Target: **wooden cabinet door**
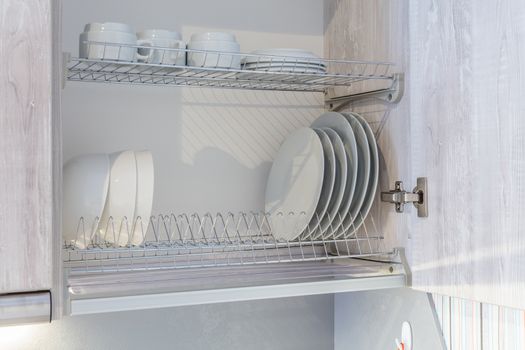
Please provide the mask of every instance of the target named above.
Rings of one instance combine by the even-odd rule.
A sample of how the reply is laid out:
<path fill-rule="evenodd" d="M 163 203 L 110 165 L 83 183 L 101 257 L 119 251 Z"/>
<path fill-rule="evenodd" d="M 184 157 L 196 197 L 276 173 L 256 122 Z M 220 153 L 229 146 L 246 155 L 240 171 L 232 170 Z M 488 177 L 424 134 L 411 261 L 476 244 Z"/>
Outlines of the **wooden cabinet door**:
<path fill-rule="evenodd" d="M 414 288 L 474 300 L 525 309 L 525 153 L 525 4 L 522 0 L 490 1 L 423 0 L 410 2 L 410 44 L 411 156 L 414 180 L 416 176 L 427 176 L 429 189 L 429 217 L 422 219 L 412 216 L 412 239 L 410 247 Z"/>
<path fill-rule="evenodd" d="M 53 269 L 54 243 L 59 241 L 54 238 L 55 224 L 54 195 L 58 188 L 54 184 L 60 177 L 53 167 L 57 156 L 54 144 L 53 116 L 58 114 L 53 103 L 53 91 L 58 89 L 54 80 L 53 60 L 57 58 L 52 46 L 52 11 L 54 5 L 51 0 L 0 0 L 0 229 L 0 294 L 52 289 L 54 276 Z"/>

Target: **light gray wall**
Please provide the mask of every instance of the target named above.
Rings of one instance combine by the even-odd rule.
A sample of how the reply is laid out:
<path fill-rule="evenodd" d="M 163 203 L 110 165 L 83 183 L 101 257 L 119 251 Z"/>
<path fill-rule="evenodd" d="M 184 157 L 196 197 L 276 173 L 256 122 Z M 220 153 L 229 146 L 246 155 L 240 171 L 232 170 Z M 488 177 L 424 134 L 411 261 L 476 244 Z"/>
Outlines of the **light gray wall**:
<path fill-rule="evenodd" d="M 49 324 L 43 325 L 0 328 L 0 349 L 33 350 L 49 350 L 62 349 L 73 350 L 136 349 L 140 350 L 167 349 L 207 349 L 223 349 L 227 350 L 246 349 L 275 349 L 284 350 L 289 349 L 316 350 L 333 349 L 333 296 L 329 295 L 242 302 L 128 312 L 71 317 Z"/>
<path fill-rule="evenodd" d="M 63 92 L 63 126 L 64 160 L 83 153 L 112 152 L 124 149 L 149 149 L 154 153 L 156 171 L 154 213 L 256 210 L 262 207 L 265 182 L 270 163 L 280 143 L 291 130 L 310 123 L 322 110 L 322 94 L 285 93 L 106 85 L 68 82 Z M 32 331 L 21 339 L 22 349 L 142 349 L 146 348 L 209 349 L 331 349 L 333 341 L 333 296 L 317 296 L 306 298 L 283 299 L 160 310 L 68 318 L 49 325 L 25 328 Z M 75 56 L 78 52 L 78 36 L 86 22 L 111 21 L 130 23 L 135 29 L 160 28 L 179 30 L 187 41 L 192 33 L 210 30 L 229 31 L 235 33 L 243 51 L 272 47 L 291 47 L 306 48 L 322 55 L 323 36 L 322 1 L 314 0 L 279 1 L 201 0 L 184 2 L 163 0 L 95 1 L 63 0 L 63 47 Z"/>
<path fill-rule="evenodd" d="M 296 128 L 307 125 L 322 112 L 323 95 L 319 93 L 294 93 L 141 86 L 122 86 L 68 82 L 63 92 L 63 120 L 64 160 L 83 153 L 112 152 L 124 149 L 150 149 L 155 159 L 155 182 L 154 213 L 245 211 L 262 209 L 266 177 L 272 160 L 283 138 Z M 244 52 L 260 48 L 285 47 L 305 48 L 322 55 L 323 41 L 323 2 L 315 0 L 299 1 L 255 1 L 233 0 L 221 1 L 201 0 L 184 2 L 163 0 L 95 1 L 68 0 L 63 3 L 63 34 L 64 50 L 78 55 L 78 37 L 85 23 L 96 21 L 118 21 L 128 23 L 138 30 L 150 28 L 162 28 L 180 31 L 187 41 L 192 33 L 212 30 L 227 31 L 235 34 Z"/>

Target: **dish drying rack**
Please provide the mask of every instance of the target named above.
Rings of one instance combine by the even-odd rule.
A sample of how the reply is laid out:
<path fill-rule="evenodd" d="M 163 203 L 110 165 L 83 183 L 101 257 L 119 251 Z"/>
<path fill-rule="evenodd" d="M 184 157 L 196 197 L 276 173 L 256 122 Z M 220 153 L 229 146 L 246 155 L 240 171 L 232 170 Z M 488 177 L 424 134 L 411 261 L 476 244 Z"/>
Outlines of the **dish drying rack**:
<path fill-rule="evenodd" d="M 393 63 L 385 62 L 328 59 L 252 54 L 145 46 L 91 41 L 86 41 L 85 44 L 102 52 L 101 58 L 96 59 L 78 58 L 66 53 L 64 59 L 66 80 L 75 81 L 120 84 L 155 85 L 167 85 L 193 87 L 207 87 L 236 89 L 323 92 L 329 96 L 329 89 L 341 87 L 349 87 L 359 82 L 370 81 L 383 82 L 380 89 L 327 98 L 326 105 L 331 109 L 358 99 L 376 97 L 394 103 L 399 101 L 403 93 L 403 74 L 392 72 Z M 111 57 L 120 57 L 121 50 L 142 49 L 158 51 L 161 63 L 164 57 L 196 54 L 201 55 L 206 66 L 194 66 L 158 63 L 148 63 L 107 59 L 111 52 Z M 240 68 L 233 63 L 243 61 L 250 58 L 250 66 L 256 69 L 244 69 L 243 64 Z M 225 65 L 225 61 L 230 63 Z"/>
<path fill-rule="evenodd" d="M 126 220 L 110 222 L 104 236 L 94 235 L 84 242 L 86 246 L 78 248 L 80 237 L 89 237 L 90 227 L 98 227 L 98 218 L 88 224 L 81 218 L 76 241 L 65 242 L 62 255 L 67 283 L 65 293 L 67 314 L 75 315 L 223 302 L 274 298 L 403 287 L 410 283 L 410 277 L 402 249 L 386 249 L 383 240 L 371 217 L 355 233 L 353 226 L 341 230 L 329 230 L 318 238 L 300 238 L 290 241 L 279 239 L 280 233 L 271 231 L 269 223 L 272 219 L 296 220 L 305 213 L 274 214 L 251 212 L 236 213 L 161 215 L 149 217 L 147 232 L 139 234 L 146 240 L 138 245 L 117 246 L 118 234 L 135 232 L 144 226 L 140 217 L 133 223 Z M 133 234 L 129 234 L 129 241 L 133 241 Z"/>
<path fill-rule="evenodd" d="M 290 235 L 272 231 L 272 220 L 306 221 L 306 213 L 227 212 L 223 213 L 157 215 L 147 218 L 109 220 L 101 230 L 99 218 L 80 218 L 76 233 L 63 235 L 76 239 L 64 242 L 62 256 L 67 283 L 65 297 L 69 301 L 66 312 L 72 315 L 246 300 L 276 298 L 410 286 L 410 274 L 402 248 L 386 248 L 383 235 L 377 228 L 372 216 L 355 218 L 361 226 L 338 227 L 332 223 L 323 234 L 311 232 L 323 219 L 315 215 L 304 233 L 292 240 L 281 239 Z M 399 102 L 403 94 L 403 73 L 392 73 L 393 64 L 384 62 L 330 60 L 283 56 L 256 56 L 248 54 L 88 42 L 89 45 L 102 45 L 104 52 L 123 48 L 159 50 L 164 54 L 205 54 L 206 67 L 121 61 L 102 59 L 73 58 L 68 54 L 64 55 L 64 81 L 92 82 L 118 84 L 228 88 L 235 89 L 323 92 L 327 109 L 337 110 L 356 100 L 378 98 L 389 103 Z M 242 62 L 249 57 L 254 70 L 210 64 L 209 56 L 217 58 L 217 64 L 225 56 Z M 332 222 L 344 222 L 339 215 Z"/>
<path fill-rule="evenodd" d="M 294 220 L 299 223 L 306 213 L 269 214 L 262 212 L 246 212 L 222 214 L 172 214 L 151 216 L 146 224 L 139 216 L 134 222 L 130 222 L 125 218 L 119 221 L 110 218 L 103 231 L 104 235 L 93 233 L 99 225 L 98 218 L 88 223 L 81 217 L 74 240 L 65 242 L 63 254 L 64 266 L 78 273 L 86 272 L 131 271 L 180 268 L 250 265 L 290 262 L 312 262 L 357 257 L 361 258 L 392 254 L 383 246 L 383 236 L 378 232 L 375 224 L 371 217 L 358 230 L 353 226 L 335 230 L 331 227 L 321 235 L 310 235 L 308 230 L 313 230 L 320 221 L 321 217 L 315 217 L 302 235 L 291 241 L 280 239 L 280 233 L 271 231 L 271 220 Z M 123 235 L 127 238 L 127 242 L 137 241 L 137 234 L 141 243 L 137 245 L 129 244 L 118 246 Z"/>

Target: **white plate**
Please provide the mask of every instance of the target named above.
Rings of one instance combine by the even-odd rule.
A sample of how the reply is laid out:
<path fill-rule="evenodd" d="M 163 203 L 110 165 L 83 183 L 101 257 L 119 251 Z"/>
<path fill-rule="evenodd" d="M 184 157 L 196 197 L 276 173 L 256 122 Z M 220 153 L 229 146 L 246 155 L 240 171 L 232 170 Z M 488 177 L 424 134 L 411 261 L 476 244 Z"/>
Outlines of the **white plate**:
<path fill-rule="evenodd" d="M 321 192 L 324 173 L 324 157 L 322 144 L 317 134 L 311 128 L 301 128 L 291 133 L 282 144 L 273 162 L 268 178 L 265 195 L 265 211 L 271 215 L 269 222 L 274 235 L 277 239 L 294 240 L 305 229 L 314 214 Z M 289 215 L 290 211 L 296 215 Z"/>
<path fill-rule="evenodd" d="M 133 219 L 135 210 L 137 182 L 137 169 L 134 151 L 124 151 L 110 154 L 110 167 L 109 190 L 104 211 L 99 225 L 98 234 L 100 238 L 108 242 L 115 243 L 116 245 L 123 246 L 128 244 L 129 233 L 132 232 Z"/>
<path fill-rule="evenodd" d="M 358 167 L 358 156 L 356 139 L 352 127 L 345 117 L 339 113 L 333 112 L 326 112 L 319 117 L 312 123 L 312 127 L 324 128 L 327 127 L 336 131 L 342 140 L 344 145 L 347 158 L 347 181 L 344 190 L 343 199 L 339 210 L 330 227 L 330 232 L 335 232 L 342 223 L 349 211 L 356 187 Z"/>
<path fill-rule="evenodd" d="M 142 244 L 145 238 L 148 228 L 152 209 L 154 190 L 154 164 L 152 154 L 150 151 L 136 151 L 135 155 L 137 167 L 137 189 L 135 209 L 135 217 L 133 223 L 133 234 L 130 240 L 131 244 L 136 245 Z"/>
<path fill-rule="evenodd" d="M 326 132 L 321 129 L 314 129 L 321 141 L 323 147 L 324 159 L 324 173 L 321 194 L 314 215 L 302 235 L 306 239 L 317 230 L 328 208 L 329 203 L 330 203 L 335 183 L 336 169 L 336 162 L 334 150 L 332 143 Z"/>
<path fill-rule="evenodd" d="M 354 233 L 363 224 L 372 206 L 376 193 L 379 175 L 379 155 L 376 140 L 372 129 L 368 123 L 363 117 L 356 113 L 351 114 L 360 122 L 364 129 L 368 140 L 370 151 L 371 160 L 370 165 L 370 175 L 366 195 L 359 215 L 354 223 L 355 228 L 351 229 Z"/>
<path fill-rule="evenodd" d="M 321 74 L 326 73 L 326 69 L 313 66 L 297 65 L 281 65 L 277 64 L 272 66 L 268 65 L 260 66 L 262 65 L 248 65 L 242 66 L 242 70 L 259 71 L 279 72 L 294 73 L 308 73 Z"/>
<path fill-rule="evenodd" d="M 63 174 L 63 216 L 62 220 L 64 239 L 81 249 L 86 248 L 96 231 L 97 227 L 92 225 L 96 224 L 102 215 L 108 191 L 110 167 L 110 163 L 108 155 L 104 154 L 91 154 L 76 157 L 70 160 L 64 165 Z M 81 217 L 84 225 L 79 227 Z"/>
<path fill-rule="evenodd" d="M 370 151 L 367 136 L 361 124 L 353 115 L 345 113 L 341 114 L 346 118 L 353 128 L 357 143 L 358 151 L 358 173 L 355 193 L 350 207 L 350 211 L 344 219 L 342 224 L 336 237 L 346 236 L 348 230 L 353 229 L 353 223 L 359 214 L 366 195 L 370 174 Z"/>
<path fill-rule="evenodd" d="M 331 140 L 336 158 L 336 173 L 334 186 L 331 199 L 326 212 L 321 221 L 318 231 L 313 239 L 317 239 L 327 232 L 332 232 L 331 227 L 332 222 L 336 219 L 337 214 L 339 210 L 344 197 L 344 192 L 347 181 L 348 168 L 347 165 L 347 157 L 343 142 L 339 135 L 333 129 L 327 128 L 323 128 L 323 129 Z"/>
<path fill-rule="evenodd" d="M 296 62 L 303 61 L 309 63 L 324 64 L 320 57 L 309 51 L 300 49 L 282 48 L 275 49 L 268 49 L 256 50 L 250 53 L 252 56 L 248 56 L 243 59 L 243 63 L 249 63 L 267 61 L 274 61 L 272 56 L 276 56 L 275 59 L 278 59 L 278 57 L 289 57 L 289 62 Z"/>
<path fill-rule="evenodd" d="M 326 71 L 326 66 L 313 63 L 303 62 L 280 61 L 275 61 L 271 62 L 264 62 L 244 63 L 242 64 L 243 68 L 258 68 L 283 67 L 281 66 L 288 67 L 298 67 L 316 69 Z"/>

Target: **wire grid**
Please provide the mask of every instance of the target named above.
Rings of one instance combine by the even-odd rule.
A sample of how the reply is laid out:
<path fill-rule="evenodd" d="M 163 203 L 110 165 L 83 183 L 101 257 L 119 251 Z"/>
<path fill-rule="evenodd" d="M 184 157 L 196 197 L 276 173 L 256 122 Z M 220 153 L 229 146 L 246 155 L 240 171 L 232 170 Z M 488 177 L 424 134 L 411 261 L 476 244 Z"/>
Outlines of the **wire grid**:
<path fill-rule="evenodd" d="M 328 87 L 348 86 L 359 81 L 374 79 L 379 80 L 392 80 L 391 63 L 381 62 L 327 60 L 316 58 L 244 54 L 240 53 L 169 48 L 87 41 L 82 43 L 85 47 L 84 54 L 85 58 L 71 58 L 67 66 L 67 79 L 71 81 L 83 81 L 128 84 L 169 85 L 197 87 L 215 87 L 241 89 L 324 92 Z M 137 62 L 136 53 L 140 50 L 146 50 L 150 53 L 147 59 Z"/>
<path fill-rule="evenodd" d="M 347 227 L 330 225 L 323 233 L 317 228 L 322 218 L 317 216 L 307 221 L 306 213 L 270 214 L 262 212 L 230 213 L 223 214 L 173 214 L 152 216 L 145 222 L 139 216 L 131 223 L 125 218 L 117 221 L 110 217 L 107 222 L 102 222 L 97 218 L 89 223 L 81 217 L 74 239 L 64 242 L 64 266 L 87 272 L 97 271 L 141 270 L 171 268 L 202 267 L 326 260 L 353 257 L 363 257 L 387 253 L 383 246 L 383 236 L 379 233 L 373 220 L 369 220 L 359 228 L 354 223 Z M 273 227 L 284 221 L 295 224 L 292 232 L 302 232 L 295 240 L 286 240 L 284 232 L 274 232 Z M 331 222 L 343 222 L 340 217 Z M 309 224 L 301 231 L 296 230 L 305 226 L 305 222 Z M 362 217 L 354 222 L 365 221 Z"/>

